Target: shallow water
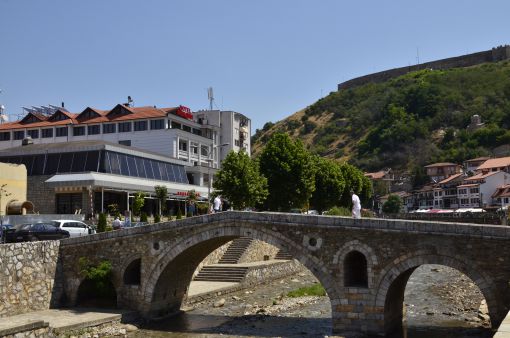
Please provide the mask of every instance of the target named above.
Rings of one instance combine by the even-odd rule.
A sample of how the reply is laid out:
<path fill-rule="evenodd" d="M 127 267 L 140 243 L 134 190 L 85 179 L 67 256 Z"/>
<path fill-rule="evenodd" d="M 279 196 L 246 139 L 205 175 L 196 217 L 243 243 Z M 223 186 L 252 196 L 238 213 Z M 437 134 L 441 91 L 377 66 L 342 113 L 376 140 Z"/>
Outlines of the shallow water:
<path fill-rule="evenodd" d="M 330 336 L 332 331 L 331 314 L 331 306 L 327 297 L 319 297 L 300 300 L 284 298 L 284 304 L 279 306 L 273 305 L 276 299 L 281 295 L 305 285 L 309 285 L 317 281 L 308 273 L 299 275 L 258 287 L 250 291 L 242 291 L 225 296 L 225 306 L 218 308 L 213 307 L 214 300 L 206 302 L 166 320 L 145 325 L 141 330 L 129 335 L 130 338 L 211 337 L 318 337 Z M 409 280 L 405 295 L 406 313 L 404 324 L 407 328 L 405 333 L 392 335 L 391 337 L 420 338 L 456 338 L 493 337 L 490 329 L 472 326 L 482 326 L 469 321 L 476 317 L 477 309 L 482 297 L 466 278 L 455 271 L 444 267 L 427 265 L 416 270 Z M 466 297 L 457 297 L 453 300 L 445 296 L 443 291 L 447 289 L 443 286 L 453 282 Z"/>

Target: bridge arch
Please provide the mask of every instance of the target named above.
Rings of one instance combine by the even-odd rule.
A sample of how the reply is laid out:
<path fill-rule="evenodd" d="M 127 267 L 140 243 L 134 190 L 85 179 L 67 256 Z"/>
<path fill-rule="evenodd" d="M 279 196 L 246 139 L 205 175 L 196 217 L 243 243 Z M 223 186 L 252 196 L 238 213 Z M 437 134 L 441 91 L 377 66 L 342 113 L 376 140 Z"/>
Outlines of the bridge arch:
<path fill-rule="evenodd" d="M 359 252 L 365 256 L 366 262 L 367 286 L 368 288 L 372 288 L 374 284 L 374 276 L 373 267 L 378 265 L 378 260 L 376 255 L 373 249 L 368 245 L 358 240 L 351 240 L 353 241 L 346 242 L 335 254 L 333 258 L 333 264 L 336 265 L 340 264 L 344 265 L 347 255 L 355 251 Z M 339 277 L 338 275 L 340 281 L 345 281 L 346 275 L 345 267 L 342 266 L 339 270 Z"/>
<path fill-rule="evenodd" d="M 381 270 L 380 278 L 376 284 L 375 307 L 380 308 L 384 308 L 384 313 L 381 319 L 384 320 L 384 331 L 388 333 L 401 330 L 403 317 L 404 292 L 409 278 L 416 268 L 422 265 L 429 264 L 434 264 L 441 265 L 456 269 L 470 278 L 479 289 L 486 300 L 492 325 L 499 323 L 506 313 L 501 313 L 496 297 L 496 287 L 481 271 L 468 262 L 464 261 L 461 257 L 452 255 L 447 253 L 429 252 L 426 250 L 420 250 L 413 254 L 401 255 L 390 264 Z"/>
<path fill-rule="evenodd" d="M 140 308 L 142 315 L 149 318 L 168 315 L 178 311 L 186 293 L 196 267 L 203 259 L 218 247 L 238 237 L 249 237 L 260 240 L 286 251 L 313 273 L 322 284 L 326 290 L 333 306 L 334 300 L 338 298 L 335 282 L 326 265 L 319 259 L 311 254 L 313 250 L 306 247 L 301 243 L 296 243 L 278 231 L 252 225 L 247 226 L 227 224 L 222 224 L 184 237 L 177 243 L 164 247 L 155 262 L 147 268 L 148 277 L 143 287 L 142 293 L 143 303 Z M 320 238 L 313 237 L 320 242 Z"/>

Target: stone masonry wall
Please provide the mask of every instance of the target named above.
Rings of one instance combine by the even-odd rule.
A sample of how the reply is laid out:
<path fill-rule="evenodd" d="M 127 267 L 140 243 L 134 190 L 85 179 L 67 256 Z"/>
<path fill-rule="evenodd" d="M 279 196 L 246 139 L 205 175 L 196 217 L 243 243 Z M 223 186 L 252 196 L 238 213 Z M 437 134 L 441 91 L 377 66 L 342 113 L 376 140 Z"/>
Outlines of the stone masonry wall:
<path fill-rule="evenodd" d="M 44 183 L 48 179 L 53 175 L 43 175 L 41 176 L 28 176 L 27 179 L 28 183 L 27 200 L 31 201 L 34 205 L 34 211 L 43 214 L 51 214 L 55 213 L 55 190 Z"/>
<path fill-rule="evenodd" d="M 447 69 L 472 66 L 488 62 L 497 62 L 510 58 L 510 46 L 501 46 L 490 50 L 475 53 L 428 62 L 410 66 L 391 69 L 358 77 L 338 84 L 338 90 L 346 89 L 356 87 L 370 82 L 379 83 L 405 74 L 414 71 L 426 69 Z"/>
<path fill-rule="evenodd" d="M 268 256 L 270 260 L 274 258 L 279 250 L 279 249 L 274 246 L 263 241 L 258 240 L 254 240 L 242 256 L 239 261 L 239 263 L 247 263 L 251 262 L 264 261 L 264 256 Z"/>
<path fill-rule="evenodd" d="M 27 312 L 48 309 L 53 298 L 59 294 L 55 280 L 59 251 L 59 241 L 43 241 L 41 242 L 33 242 L 6 244 L 0 245 L 0 317 L 10 316 Z"/>

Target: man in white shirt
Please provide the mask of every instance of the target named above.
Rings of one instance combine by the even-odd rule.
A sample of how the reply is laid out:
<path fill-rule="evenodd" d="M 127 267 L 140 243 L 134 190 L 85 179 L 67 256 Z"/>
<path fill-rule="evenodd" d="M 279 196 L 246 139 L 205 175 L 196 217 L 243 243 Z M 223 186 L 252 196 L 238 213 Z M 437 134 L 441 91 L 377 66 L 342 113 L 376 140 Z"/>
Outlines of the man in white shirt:
<path fill-rule="evenodd" d="M 213 205 L 213 209 L 215 213 L 221 211 L 221 207 L 222 203 L 221 198 L 218 194 L 214 200 Z"/>
<path fill-rule="evenodd" d="M 355 194 L 353 190 L 351 190 L 352 202 L 353 206 L 352 207 L 352 217 L 356 219 L 360 219 L 361 217 L 361 206 L 359 197 Z"/>

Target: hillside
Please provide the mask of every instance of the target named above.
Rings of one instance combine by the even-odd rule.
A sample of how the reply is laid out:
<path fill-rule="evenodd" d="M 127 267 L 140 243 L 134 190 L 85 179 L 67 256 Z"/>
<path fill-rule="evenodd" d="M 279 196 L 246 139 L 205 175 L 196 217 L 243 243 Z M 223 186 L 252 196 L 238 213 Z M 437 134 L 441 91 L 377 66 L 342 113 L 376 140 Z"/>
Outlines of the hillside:
<path fill-rule="evenodd" d="M 510 64 L 509 60 L 464 68 L 456 68 L 448 70 L 420 70 L 380 83 L 371 83 L 334 92 L 302 110 L 277 123 L 267 123 L 262 130 L 257 130 L 252 140 L 254 156 L 256 156 L 270 135 L 277 131 L 289 133 L 292 137 L 301 139 L 310 150 L 323 156 L 339 160 L 345 160 L 367 171 L 372 171 L 387 167 L 404 170 L 434 162 L 461 162 L 466 159 L 493 154 L 494 148 L 510 143 Z M 484 124 L 479 129 L 467 131 L 473 115 L 479 115 Z"/>

